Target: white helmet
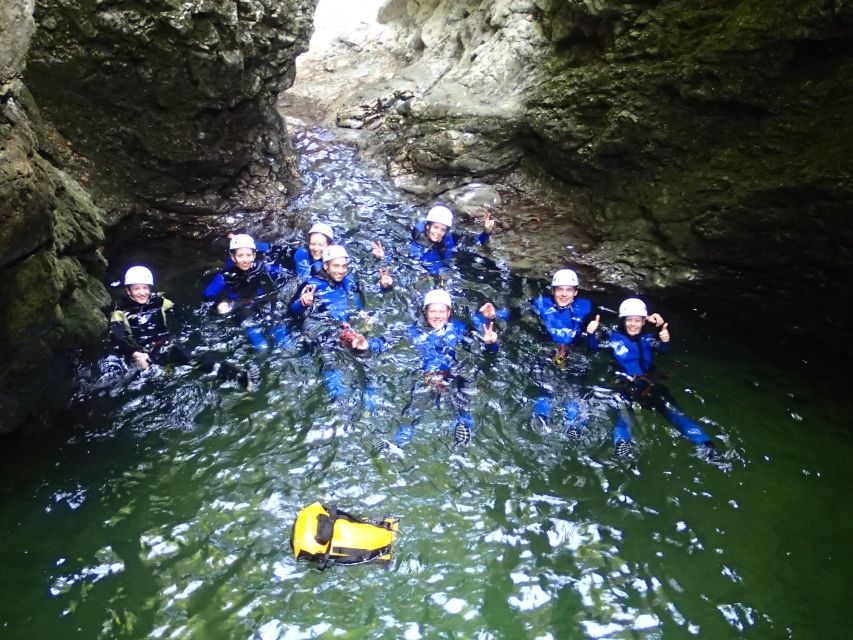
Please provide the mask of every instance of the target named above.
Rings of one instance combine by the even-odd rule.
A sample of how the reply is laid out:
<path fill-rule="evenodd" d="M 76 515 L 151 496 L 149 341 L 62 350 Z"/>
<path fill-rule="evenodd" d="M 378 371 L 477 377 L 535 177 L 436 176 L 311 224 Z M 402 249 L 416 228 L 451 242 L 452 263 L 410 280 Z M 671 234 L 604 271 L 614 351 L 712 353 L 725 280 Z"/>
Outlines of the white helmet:
<path fill-rule="evenodd" d="M 424 299 L 423 308 L 427 309 L 430 304 L 443 304 L 450 308 L 452 307 L 452 301 L 448 292 L 442 289 L 434 289 L 427 293 Z"/>
<path fill-rule="evenodd" d="M 254 239 L 250 236 L 246 234 L 236 234 L 230 239 L 229 251 L 232 251 L 243 248 L 247 248 L 256 251 L 257 249 Z"/>
<path fill-rule="evenodd" d="M 426 221 L 431 223 L 433 222 L 443 224 L 449 228 L 453 223 L 453 215 L 450 209 L 442 205 L 438 205 L 431 208 L 427 214 Z"/>
<path fill-rule="evenodd" d="M 327 237 L 331 243 L 333 239 L 334 235 L 332 227 L 330 225 L 323 223 L 315 223 L 309 230 L 307 235 L 309 236 L 315 233 L 321 234 Z"/>
<path fill-rule="evenodd" d="M 124 285 L 129 286 L 135 284 L 143 284 L 151 286 L 154 284 L 152 272 L 147 268 L 143 266 L 132 266 L 126 272 L 124 278 Z"/>
<path fill-rule="evenodd" d="M 553 287 L 564 286 L 579 287 L 579 280 L 576 272 L 570 269 L 560 269 L 554 273 L 551 285 Z"/>
<path fill-rule="evenodd" d="M 619 318 L 631 316 L 640 316 L 644 318 L 648 316 L 647 308 L 644 302 L 637 298 L 627 298 L 619 306 L 618 314 Z"/>
<path fill-rule="evenodd" d="M 344 247 L 340 245 L 330 245 L 323 250 L 322 256 L 322 260 L 324 263 L 338 258 L 344 258 L 349 259 L 349 255 Z"/>

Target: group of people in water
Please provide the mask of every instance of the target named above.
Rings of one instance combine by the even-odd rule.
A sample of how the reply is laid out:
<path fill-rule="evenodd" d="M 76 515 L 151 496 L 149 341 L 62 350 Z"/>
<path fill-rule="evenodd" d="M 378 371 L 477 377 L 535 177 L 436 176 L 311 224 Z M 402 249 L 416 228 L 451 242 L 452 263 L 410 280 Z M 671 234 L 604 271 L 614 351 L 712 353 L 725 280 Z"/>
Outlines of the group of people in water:
<path fill-rule="evenodd" d="M 333 227 L 321 222 L 308 229 L 306 244 L 291 255 L 283 248 L 261 242 L 246 233 L 230 234 L 227 261 L 202 292 L 216 315 L 233 316 L 240 322 L 253 349 L 260 351 L 306 339 L 318 356 L 325 389 L 334 400 L 344 400 L 349 392 L 338 358 L 342 349 L 358 358 L 387 350 L 395 342 L 391 336 L 371 336 L 369 330 L 356 330 L 354 321 L 363 316 L 364 300 L 362 289 L 351 269 L 349 252 L 343 244 L 335 244 Z M 579 296 L 580 282 L 576 271 L 562 267 L 553 274 L 549 292 L 530 301 L 551 343 L 532 367 L 532 377 L 537 389 L 528 426 L 538 431 L 550 431 L 555 400 L 560 403 L 563 429 L 570 439 L 583 438 L 589 418 L 584 366 L 574 366 L 576 352 L 609 349 L 614 373 L 610 404 L 616 415 L 613 431 L 614 452 L 619 458 L 632 456 L 631 414 L 639 407 L 657 410 L 697 447 L 702 456 L 715 461 L 720 456 L 710 436 L 681 410 L 669 390 L 653 376 L 654 355 L 668 352 L 671 341 L 668 323 L 637 297 L 624 300 L 618 309 L 618 327 L 602 339 L 601 316 L 590 300 Z M 456 415 L 450 432 L 456 446 L 469 443 L 476 427 L 469 410 L 470 384 L 458 367 L 458 350 L 480 343 L 485 355 L 499 351 L 499 337 L 494 324 L 511 321 L 521 310 L 498 307 L 487 301 L 465 322 L 455 317 L 451 293 L 444 287 L 429 290 L 419 304 L 418 319 L 399 339 L 408 341 L 418 356 L 423 374 L 412 387 L 396 432 L 382 441 L 381 449 L 403 448 L 414 438 L 421 416 L 436 403 L 450 402 Z M 127 269 L 123 279 L 124 288 L 110 319 L 111 353 L 101 363 L 103 377 L 110 378 L 148 371 L 154 365 L 195 365 L 251 392 L 261 384 L 261 370 L 254 360 L 241 368 L 210 352 L 195 355 L 172 336 L 167 318 L 172 302 L 155 292 L 152 270 L 137 264 Z M 436 205 L 414 227 L 408 247 L 409 260 L 421 267 L 426 278 L 441 279 L 460 244 L 486 245 L 496 223 L 486 211 L 481 232 L 470 240 L 453 233 L 454 215 L 447 206 Z M 384 296 L 394 285 L 389 258 L 381 242 L 375 241 L 372 252 L 379 265 L 375 294 Z M 298 277 L 299 284 L 287 306 L 278 303 L 283 284 Z M 369 379 L 364 390 L 365 406 L 372 404 L 375 389 Z"/>

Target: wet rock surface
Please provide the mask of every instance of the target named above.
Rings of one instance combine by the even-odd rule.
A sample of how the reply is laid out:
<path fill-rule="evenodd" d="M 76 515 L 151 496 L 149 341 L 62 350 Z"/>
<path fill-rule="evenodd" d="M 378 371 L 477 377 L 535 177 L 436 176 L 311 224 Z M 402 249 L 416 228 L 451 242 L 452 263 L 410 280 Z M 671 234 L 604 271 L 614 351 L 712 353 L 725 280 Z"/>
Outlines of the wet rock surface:
<path fill-rule="evenodd" d="M 37 30 L 29 54 L 27 80 L 41 107 L 81 154 L 91 158 L 100 169 L 92 175 L 93 185 L 110 194 L 123 194 L 129 207 L 140 201 L 151 208 L 184 213 L 222 212 L 237 206 L 253 209 L 282 208 L 294 189 L 293 164 L 283 121 L 273 106 L 278 93 L 292 83 L 295 57 L 307 46 L 316 0 L 264 0 L 168 2 L 163 0 L 139 4 L 81 3 L 71 0 L 44 0 L 36 3 Z"/>
<path fill-rule="evenodd" d="M 96 247 L 105 240 L 102 228 L 103 213 L 78 184 L 46 158 L 46 130 L 21 78 L 26 48 L 33 31 L 32 2 L 12 0 L 0 8 L 4 27 L 0 41 L 0 301 L 0 351 L 5 355 L 0 375 L 0 434 L 12 430 L 26 420 L 41 418 L 63 403 L 63 387 L 67 386 L 67 362 L 72 349 L 101 335 L 107 325 L 102 310 L 109 298 L 96 276 L 103 271 L 104 261 Z"/>
<path fill-rule="evenodd" d="M 853 228 L 846 213 L 853 203 L 849 82 L 853 73 L 853 12 L 849 5 L 788 1 L 768 7 L 740 3 L 648 2 L 629 4 L 612 2 L 389 0 L 378 9 L 379 25 L 361 24 L 356 34 L 333 42 L 321 60 L 306 61 L 308 87 L 324 86 L 311 95 L 329 123 L 360 128 L 364 148 L 387 158 L 388 169 L 400 186 L 429 200 L 472 180 L 511 187 L 551 214 L 555 226 L 542 225 L 543 235 L 529 245 L 559 261 L 593 266 L 600 281 L 640 291 L 698 283 L 712 291 L 760 305 L 769 300 L 781 309 L 797 300 L 784 292 L 803 282 L 820 298 L 848 297 Z M 515 212 L 497 212 L 505 219 Z"/>

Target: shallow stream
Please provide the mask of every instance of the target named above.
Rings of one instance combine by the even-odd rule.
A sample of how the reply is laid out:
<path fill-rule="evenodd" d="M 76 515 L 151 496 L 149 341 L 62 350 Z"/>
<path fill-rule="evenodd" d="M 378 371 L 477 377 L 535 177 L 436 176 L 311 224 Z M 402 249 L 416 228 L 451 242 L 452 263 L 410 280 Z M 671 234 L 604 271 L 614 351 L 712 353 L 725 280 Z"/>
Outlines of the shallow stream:
<path fill-rule="evenodd" d="M 853 621 L 848 601 L 853 564 L 853 518 L 850 514 L 851 399 L 842 382 L 795 349 L 781 350 L 706 315 L 700 306 L 661 305 L 679 348 L 661 364 L 686 412 L 700 419 L 725 453 L 722 465 L 708 464 L 655 413 L 642 412 L 635 426 L 636 454 L 631 462 L 613 459 L 609 414 L 595 410 L 586 436 L 580 443 L 567 440 L 556 420 L 549 434 L 525 429 L 534 394 L 528 367 L 541 351 L 543 337 L 530 314 L 499 327 L 503 350 L 491 361 L 474 348 L 461 365 L 475 388 L 471 409 L 478 426 L 470 447 L 453 447 L 449 429 L 454 415 L 445 407 L 426 415 L 404 455 L 375 452 L 376 444 L 395 431 L 410 388 L 420 380 L 417 357 L 402 341 L 381 356 L 368 356 L 367 371 L 378 387 L 374 414 L 362 407 L 363 364 L 342 356 L 352 395 L 345 407 L 329 404 L 314 355 L 296 346 L 253 355 L 239 327 L 207 315 L 199 296 L 204 273 L 223 257 L 176 240 L 132 244 L 113 249 L 115 273 L 134 260 L 147 259 L 178 306 L 187 339 L 199 349 L 218 349 L 238 363 L 257 357 L 264 373 L 261 389 L 249 395 L 189 368 L 127 382 L 108 393 L 78 400 L 63 423 L 39 439 L 8 443 L 0 472 L 0 638 L 540 638 L 844 638 Z M 306 189 L 293 207 L 307 219 L 326 217 L 344 236 L 364 285 L 376 281 L 370 241 L 381 237 L 389 248 L 402 248 L 423 208 L 389 186 L 381 167 L 369 165 L 323 130 L 305 128 L 296 137 Z M 390 563 L 320 571 L 292 557 L 288 536 L 297 510 L 316 500 L 367 515 L 400 517 L 401 535 Z M 461 254 L 448 281 L 462 316 L 488 299 L 523 306 L 544 284 L 518 277 L 506 266 L 498 235 L 493 246 Z M 432 283 L 409 276 L 405 262 L 395 255 L 396 291 L 384 298 L 366 287 L 374 334 L 395 334 L 413 319 L 413 304 Z M 607 385 L 606 356 L 593 359 L 593 384 Z M 616 309 L 618 293 L 586 292 L 607 309 Z M 269 223 L 269 239 L 295 241 L 287 230 Z"/>

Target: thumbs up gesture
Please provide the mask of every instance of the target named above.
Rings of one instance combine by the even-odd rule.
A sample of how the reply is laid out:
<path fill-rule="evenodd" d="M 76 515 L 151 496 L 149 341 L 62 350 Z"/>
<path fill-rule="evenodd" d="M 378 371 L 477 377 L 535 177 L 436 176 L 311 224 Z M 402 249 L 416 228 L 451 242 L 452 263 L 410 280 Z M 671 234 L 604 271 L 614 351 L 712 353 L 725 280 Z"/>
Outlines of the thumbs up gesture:
<path fill-rule="evenodd" d="M 668 323 L 663 323 L 663 324 L 659 332 L 659 337 L 661 341 L 665 343 L 670 341 L 670 334 L 668 330 Z"/>
<path fill-rule="evenodd" d="M 588 323 L 586 329 L 586 333 L 591 335 L 595 333 L 599 326 L 600 322 L 600 315 L 596 315 L 594 319 Z"/>

